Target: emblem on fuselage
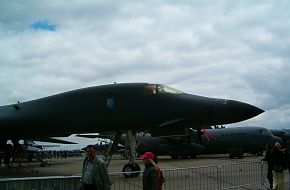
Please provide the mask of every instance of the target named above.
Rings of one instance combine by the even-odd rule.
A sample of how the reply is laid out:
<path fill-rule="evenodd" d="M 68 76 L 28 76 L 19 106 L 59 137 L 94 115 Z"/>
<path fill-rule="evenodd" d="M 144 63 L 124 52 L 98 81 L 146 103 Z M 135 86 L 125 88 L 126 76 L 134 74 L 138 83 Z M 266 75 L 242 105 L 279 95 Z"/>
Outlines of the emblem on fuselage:
<path fill-rule="evenodd" d="M 115 98 L 111 97 L 110 97 L 108 98 L 107 99 L 107 107 L 111 109 L 115 107 L 116 105 L 116 103 Z"/>

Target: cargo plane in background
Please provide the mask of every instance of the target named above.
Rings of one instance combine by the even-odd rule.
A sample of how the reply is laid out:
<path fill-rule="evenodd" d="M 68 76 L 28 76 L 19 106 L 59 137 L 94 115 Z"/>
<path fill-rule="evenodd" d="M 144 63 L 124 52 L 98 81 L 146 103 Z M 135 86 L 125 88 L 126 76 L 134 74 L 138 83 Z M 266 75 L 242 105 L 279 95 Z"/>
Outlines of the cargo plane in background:
<path fill-rule="evenodd" d="M 0 147 L 3 148 L 8 140 L 12 140 L 13 144 L 17 144 L 20 139 L 29 140 L 35 140 L 42 139 L 42 141 L 49 137 L 61 137 L 73 134 L 102 132 L 111 131 L 115 131 L 115 138 L 108 157 L 106 161 L 109 164 L 111 156 L 116 148 L 121 136 L 121 131 L 128 131 L 128 141 L 134 142 L 136 138 L 136 133 L 140 131 L 150 131 L 151 134 L 157 136 L 161 133 L 168 135 L 184 134 L 190 132 L 189 128 L 195 129 L 208 126 L 233 123 L 245 120 L 261 114 L 264 110 L 249 104 L 232 100 L 211 98 L 188 94 L 162 84 L 136 83 L 124 83 L 120 84 L 113 84 L 84 88 L 25 102 L 18 103 L 10 105 L 0 106 Z M 129 161 L 135 166 L 134 161 Z"/>
<path fill-rule="evenodd" d="M 149 151 L 159 156 L 168 155 L 175 159 L 182 158 L 180 159 L 194 158 L 198 155 L 203 154 L 229 154 L 230 158 L 238 157 L 241 158 L 244 153 L 248 153 L 262 155 L 265 149 L 267 144 L 272 144 L 275 142 L 282 142 L 281 138 L 273 135 L 268 129 L 262 127 L 248 126 L 243 127 L 223 128 L 201 130 L 203 131 L 200 137 L 201 141 L 198 140 L 198 131 L 193 129 L 191 134 L 187 136 L 168 136 L 152 137 L 150 133 L 146 134 L 139 133 L 137 137 L 137 143 L 136 150 L 139 155 Z M 106 135 L 100 135 L 85 134 L 77 136 L 81 137 L 107 139 L 112 139 L 112 136 Z M 120 142 L 120 150 L 123 150 L 123 153 L 126 157 L 126 151 L 129 151 L 128 147 L 125 147 L 125 135 L 122 135 Z M 103 142 L 99 145 L 95 145 L 104 151 L 104 147 L 108 147 L 110 143 L 108 142 Z"/>
<path fill-rule="evenodd" d="M 178 137 L 173 136 L 161 137 L 151 137 L 151 134 L 139 135 L 137 138 L 137 150 L 138 154 L 143 154 L 149 150 L 157 155 L 170 155 L 173 159 L 184 158 L 194 158 L 198 155 L 203 154 L 229 154 L 230 159 L 231 158 L 237 157 L 241 158 L 244 153 L 249 153 L 253 154 L 262 155 L 265 149 L 267 144 L 272 144 L 277 141 L 281 143 L 282 139 L 273 135 L 268 129 L 260 127 L 248 126 L 243 127 L 221 128 L 215 129 L 211 129 L 203 130 L 203 134 L 201 136 L 201 141 L 198 140 L 198 133 L 196 130 L 192 130 L 192 134 L 188 136 Z M 124 138 L 123 141 L 121 139 L 120 144 L 125 145 Z"/>

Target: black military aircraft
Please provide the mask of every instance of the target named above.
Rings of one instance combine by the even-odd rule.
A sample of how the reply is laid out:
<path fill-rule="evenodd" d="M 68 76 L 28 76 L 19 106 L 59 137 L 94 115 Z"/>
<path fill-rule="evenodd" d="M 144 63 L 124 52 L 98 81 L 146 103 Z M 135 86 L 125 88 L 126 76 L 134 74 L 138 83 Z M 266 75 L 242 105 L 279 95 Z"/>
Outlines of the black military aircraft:
<path fill-rule="evenodd" d="M 161 132 L 170 134 L 183 133 L 187 132 L 186 128 L 195 128 L 203 126 L 207 126 L 232 123 L 248 119 L 260 114 L 264 111 L 259 108 L 239 101 L 204 97 L 188 94 L 161 84 L 135 83 L 123 83 L 98 86 L 80 89 L 67 92 L 39 99 L 0 107 L 0 146 L 3 147 L 10 138 L 15 144 L 20 139 L 28 139 L 33 140 L 39 138 L 67 136 L 71 134 L 103 132 L 108 131 L 116 131 L 114 142 L 110 154 L 111 156 L 121 136 L 121 130 L 129 130 L 133 131 L 131 137 L 135 136 L 137 131 L 141 131 L 150 130 L 151 134 L 157 135 Z M 134 138 L 129 138 L 129 141 L 134 141 Z M 109 164 L 110 159 L 106 160 Z"/>

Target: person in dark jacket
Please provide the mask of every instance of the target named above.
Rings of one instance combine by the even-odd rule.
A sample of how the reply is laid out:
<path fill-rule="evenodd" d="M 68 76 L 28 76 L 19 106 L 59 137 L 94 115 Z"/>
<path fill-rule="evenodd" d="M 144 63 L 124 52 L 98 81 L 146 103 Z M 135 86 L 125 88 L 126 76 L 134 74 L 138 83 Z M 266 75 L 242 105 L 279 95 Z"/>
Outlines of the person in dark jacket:
<path fill-rule="evenodd" d="M 139 158 L 143 159 L 144 165 L 145 163 L 145 168 L 143 172 L 143 190 L 161 190 L 162 188 L 162 184 L 160 176 L 161 176 L 160 170 L 159 168 L 154 162 L 155 155 L 151 152 L 146 152 Z"/>
<path fill-rule="evenodd" d="M 201 145 L 203 144 L 202 137 L 203 133 L 204 134 L 203 130 L 202 132 L 200 128 L 198 128 L 197 131 L 197 143 Z"/>
<path fill-rule="evenodd" d="M 288 171 L 289 175 L 290 173 L 290 140 L 286 140 L 288 141 L 284 142 L 284 145 L 283 145 L 285 149 L 284 152 L 285 157 L 286 161 L 285 162 L 287 163 Z"/>
<path fill-rule="evenodd" d="M 82 183 L 81 189 L 84 190 L 110 190 L 111 188 L 111 183 L 108 174 L 107 167 L 105 163 L 100 157 L 96 155 L 96 149 L 94 145 L 88 145 L 87 148 L 87 156 L 83 162 L 82 175 L 81 181 Z"/>
<path fill-rule="evenodd" d="M 164 183 L 165 185 L 165 179 L 163 175 L 163 173 L 158 165 L 158 158 L 156 154 L 153 160 L 153 161 L 156 165 L 156 167 L 158 171 L 159 176 L 158 185 L 158 190 L 162 190 L 162 184 Z"/>
<path fill-rule="evenodd" d="M 281 146 L 279 142 L 275 142 L 274 147 L 272 152 L 273 168 L 272 172 L 273 174 L 273 189 L 278 190 L 284 190 L 284 169 L 288 168 L 287 167 L 285 161 L 285 156 L 282 150 L 281 151 Z"/>
<path fill-rule="evenodd" d="M 268 166 L 267 177 L 268 180 L 270 185 L 270 189 L 274 188 L 273 187 L 273 176 L 272 172 L 273 168 L 272 151 L 273 147 L 271 144 L 268 144 L 266 148 L 266 152 L 264 160 L 263 158 L 262 161 L 267 161 Z"/>

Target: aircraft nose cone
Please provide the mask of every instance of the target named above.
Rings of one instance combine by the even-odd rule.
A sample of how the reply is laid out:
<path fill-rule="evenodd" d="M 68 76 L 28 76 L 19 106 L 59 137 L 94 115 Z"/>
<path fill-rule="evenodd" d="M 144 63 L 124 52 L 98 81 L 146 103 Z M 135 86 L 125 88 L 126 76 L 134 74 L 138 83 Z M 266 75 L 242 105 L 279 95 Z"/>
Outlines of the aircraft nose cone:
<path fill-rule="evenodd" d="M 245 103 L 233 100 L 217 99 L 208 106 L 208 115 L 212 122 L 211 123 L 212 125 L 227 124 L 243 121 L 249 119 L 258 115 L 264 112 L 265 111 L 255 106 Z"/>
<path fill-rule="evenodd" d="M 258 115 L 264 112 L 265 111 L 257 107 L 246 103 L 235 101 L 233 101 L 233 107 L 236 107 L 236 114 L 243 118 L 244 120 L 249 119 Z"/>
<path fill-rule="evenodd" d="M 225 105 L 225 109 L 227 109 L 229 120 L 233 120 L 230 122 L 237 122 L 249 119 L 258 115 L 264 112 L 265 111 L 255 106 L 245 103 L 237 101 L 232 100 L 228 100 L 226 104 L 228 104 L 229 105 Z"/>

